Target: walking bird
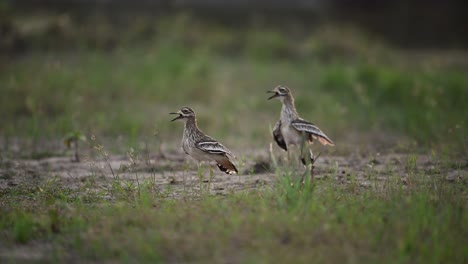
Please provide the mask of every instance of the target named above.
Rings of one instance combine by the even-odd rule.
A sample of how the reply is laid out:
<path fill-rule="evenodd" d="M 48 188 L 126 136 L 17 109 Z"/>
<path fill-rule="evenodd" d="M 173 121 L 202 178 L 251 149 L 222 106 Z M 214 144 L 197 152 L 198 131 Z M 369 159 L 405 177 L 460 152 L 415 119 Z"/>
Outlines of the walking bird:
<path fill-rule="evenodd" d="M 178 111 L 170 114 L 179 115 L 170 121 L 181 120 L 185 121 L 182 142 L 182 147 L 184 152 L 199 162 L 204 161 L 215 161 L 219 169 L 227 174 L 237 174 L 238 170 L 230 159 L 235 158 L 231 151 L 216 140 L 206 135 L 198 128 L 195 113 L 190 107 L 183 107 Z"/>
<path fill-rule="evenodd" d="M 314 140 L 318 140 L 321 144 L 326 145 L 334 146 L 334 142 L 315 125 L 305 120 L 299 116 L 294 103 L 294 98 L 289 88 L 281 85 L 268 92 L 273 94 L 268 100 L 275 98 L 277 98 L 282 102 L 282 107 L 279 121 L 277 121 L 273 129 L 273 137 L 279 147 L 288 152 L 288 146 L 293 145 L 300 146 L 301 150 L 301 161 L 306 166 L 306 162 L 303 143 L 307 143 L 311 164 L 313 164 L 316 159 L 313 154 L 310 146 Z"/>

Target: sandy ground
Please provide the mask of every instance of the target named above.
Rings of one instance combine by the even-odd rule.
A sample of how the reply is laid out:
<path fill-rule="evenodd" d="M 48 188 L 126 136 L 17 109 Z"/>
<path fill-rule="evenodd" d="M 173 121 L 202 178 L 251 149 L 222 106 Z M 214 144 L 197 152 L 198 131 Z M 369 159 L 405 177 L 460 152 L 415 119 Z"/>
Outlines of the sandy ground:
<path fill-rule="evenodd" d="M 250 156 L 236 161 L 240 174 L 232 176 L 223 173 L 213 164 L 204 164 L 201 169 L 202 173 L 201 179 L 194 161 L 182 153 L 176 152 L 171 152 L 149 156 L 145 159 L 140 157 L 132 159 L 129 155 L 109 155 L 105 161 L 105 156 L 83 157 L 80 162 L 76 162 L 69 156 L 48 157 L 34 160 L 28 159 L 1 159 L 0 174 L 0 190 L 24 183 L 38 183 L 57 178 L 70 188 L 78 187 L 89 179 L 97 189 L 110 185 L 115 176 L 121 178 L 123 183 L 141 184 L 145 182 L 152 182 L 169 197 L 176 197 L 184 193 L 196 192 L 202 188 L 216 195 L 223 195 L 242 190 L 253 190 L 264 187 L 272 186 L 274 182 L 279 180 L 279 175 L 286 174 L 294 170 L 298 176 L 307 171 L 294 157 L 289 162 L 283 152 L 275 157 L 278 169 L 276 174 L 268 151 L 252 150 Z M 450 182 L 465 182 L 468 169 L 464 160 L 451 163 L 463 166 L 447 166 L 427 155 L 389 154 L 378 154 L 371 156 L 363 156 L 355 154 L 346 156 L 320 156 L 315 166 L 315 180 L 320 180 L 326 177 L 330 177 L 340 184 L 354 183 L 363 188 L 371 187 L 390 178 L 399 181 L 405 185 L 410 183 L 412 175 L 416 173 L 429 176 L 439 177 Z"/>
<path fill-rule="evenodd" d="M 108 191 L 115 177 L 119 177 L 123 186 L 142 184 L 152 182 L 165 198 L 178 198 L 188 194 L 192 197 L 201 191 L 221 196 L 241 191 L 254 191 L 260 188 L 271 188 L 284 175 L 292 172 L 299 176 L 307 171 L 297 160 L 287 160 L 285 153 L 275 153 L 275 159 L 278 166 L 276 172 L 269 152 L 265 150 L 252 150 L 248 156 L 237 161 L 239 175 L 230 176 L 223 173 L 213 164 L 205 164 L 200 179 L 196 163 L 184 154 L 179 152 L 169 152 L 150 155 L 145 159 L 133 159 L 127 155 L 110 155 L 105 161 L 104 156 L 83 157 L 81 162 L 74 162 L 70 156 L 54 156 L 38 159 L 0 159 L 0 191 L 22 184 L 40 185 L 52 180 L 57 181 L 63 186 L 70 188 L 89 186 L 89 191 L 98 191 L 112 201 L 112 197 Z M 314 181 L 321 181 L 325 178 L 330 179 L 338 184 L 351 185 L 359 189 L 384 187 L 387 180 L 397 181 L 404 186 L 411 185 L 413 177 L 436 177 L 452 184 L 466 184 L 468 172 L 467 160 L 443 162 L 428 155 L 390 154 L 362 155 L 354 154 L 345 156 L 320 156 L 316 164 Z M 18 245 L 12 250 L 0 251 L 0 259 L 41 260 L 50 250 L 50 243 L 34 243 L 27 245 Z"/>

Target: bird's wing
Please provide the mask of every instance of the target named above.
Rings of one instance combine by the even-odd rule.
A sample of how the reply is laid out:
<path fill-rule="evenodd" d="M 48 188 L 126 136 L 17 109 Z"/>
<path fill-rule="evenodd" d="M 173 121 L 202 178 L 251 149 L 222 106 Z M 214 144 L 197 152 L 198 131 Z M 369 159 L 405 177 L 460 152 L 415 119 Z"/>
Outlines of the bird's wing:
<path fill-rule="evenodd" d="M 235 157 L 227 148 L 220 143 L 214 140 L 210 139 L 206 140 L 204 140 L 197 143 L 196 142 L 196 147 L 201 150 L 208 153 L 212 154 L 227 155 L 233 157 Z"/>
<path fill-rule="evenodd" d="M 299 118 L 291 122 L 292 127 L 300 131 L 308 133 L 315 139 L 316 139 L 321 143 L 324 145 L 329 145 L 334 146 L 334 142 L 326 135 L 319 128 L 313 124 L 301 118 Z"/>
<path fill-rule="evenodd" d="M 287 151 L 287 146 L 283 136 L 281 132 L 281 120 L 278 120 L 275 125 L 272 131 L 273 137 L 278 146 L 284 150 Z"/>

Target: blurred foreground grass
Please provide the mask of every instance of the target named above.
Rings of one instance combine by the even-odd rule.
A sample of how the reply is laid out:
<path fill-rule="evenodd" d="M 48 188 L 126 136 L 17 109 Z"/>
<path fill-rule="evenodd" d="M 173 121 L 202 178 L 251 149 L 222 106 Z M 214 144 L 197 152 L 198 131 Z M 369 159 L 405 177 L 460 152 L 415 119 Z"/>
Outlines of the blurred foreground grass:
<path fill-rule="evenodd" d="M 97 17 L 84 25 L 77 25 L 68 17 L 59 16 L 53 30 L 43 36 L 32 35 L 39 48 L 7 60 L 0 71 L 0 112 L 2 123 L 0 133 L 6 137 L 60 138 L 70 131 L 80 131 L 89 134 L 114 137 L 119 135 L 136 140 L 158 134 L 161 139 L 175 139 L 182 128 L 168 123 L 168 113 L 185 105 L 193 107 L 198 114 L 201 127 L 214 136 L 224 138 L 228 143 L 265 145 L 269 141 L 268 126 L 278 119 L 280 108 L 279 102 L 267 102 L 265 91 L 279 84 L 290 86 L 295 94 L 298 108 L 303 117 L 316 123 L 337 142 L 348 140 L 347 135 L 356 134 L 365 137 L 372 135 L 388 143 L 410 142 L 425 147 L 448 145 L 460 151 L 466 151 L 468 85 L 467 64 L 460 62 L 465 54 L 455 52 L 420 54 L 416 51 L 399 51 L 388 47 L 352 29 L 329 26 L 320 27 L 299 35 L 289 28 L 277 28 L 257 23 L 244 29 L 201 22 L 187 14 L 153 21 L 138 20 L 123 30 Z M 25 21 L 17 23 L 17 27 L 29 29 L 38 22 Z M 146 39 L 136 42 L 125 40 L 142 38 Z M 68 48 L 59 46 L 61 42 L 68 43 Z"/>

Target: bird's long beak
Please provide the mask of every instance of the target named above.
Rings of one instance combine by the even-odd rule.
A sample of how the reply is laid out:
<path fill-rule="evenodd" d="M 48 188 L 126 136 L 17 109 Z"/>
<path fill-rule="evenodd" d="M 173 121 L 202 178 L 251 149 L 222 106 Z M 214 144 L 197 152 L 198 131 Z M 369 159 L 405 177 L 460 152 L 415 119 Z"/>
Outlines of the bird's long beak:
<path fill-rule="evenodd" d="M 171 120 L 171 122 L 179 119 L 183 117 L 182 116 L 179 112 L 173 112 L 169 114 L 173 114 L 178 115 L 178 116 Z"/>
<path fill-rule="evenodd" d="M 279 96 L 279 94 L 275 91 L 267 91 L 267 93 L 273 93 L 273 95 L 266 100 L 269 100 Z"/>

